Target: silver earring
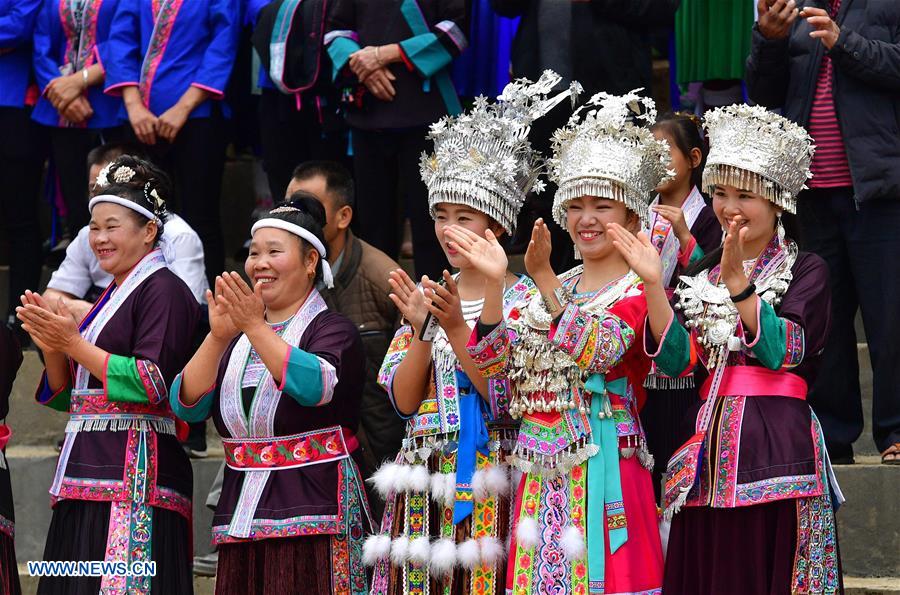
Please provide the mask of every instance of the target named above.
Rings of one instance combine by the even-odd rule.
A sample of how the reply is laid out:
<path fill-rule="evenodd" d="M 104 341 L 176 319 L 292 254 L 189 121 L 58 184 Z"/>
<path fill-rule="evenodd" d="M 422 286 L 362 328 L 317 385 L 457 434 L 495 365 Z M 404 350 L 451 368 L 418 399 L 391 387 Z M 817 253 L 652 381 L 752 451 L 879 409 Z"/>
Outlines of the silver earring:
<path fill-rule="evenodd" d="M 785 238 L 785 231 L 784 227 L 782 223 L 782 215 L 778 213 L 777 217 L 776 232 L 778 237 L 778 241 L 780 246 L 784 246 Z"/>

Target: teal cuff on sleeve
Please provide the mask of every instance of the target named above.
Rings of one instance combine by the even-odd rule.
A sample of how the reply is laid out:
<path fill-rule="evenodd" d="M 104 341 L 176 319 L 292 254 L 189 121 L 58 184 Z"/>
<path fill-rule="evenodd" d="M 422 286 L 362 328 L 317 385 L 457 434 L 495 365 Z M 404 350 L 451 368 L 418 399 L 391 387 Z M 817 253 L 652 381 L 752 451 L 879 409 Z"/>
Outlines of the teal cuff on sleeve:
<path fill-rule="evenodd" d="M 450 64 L 453 58 L 440 42 L 435 34 L 429 32 L 406 39 L 399 44 L 405 56 L 413 65 L 422 77 L 428 79 Z"/>
<path fill-rule="evenodd" d="M 172 384 L 169 390 L 169 403 L 174 414 L 180 419 L 184 421 L 193 423 L 206 420 L 210 415 L 212 407 L 215 401 L 215 386 L 211 387 L 208 391 L 201 396 L 199 400 L 192 405 L 188 406 L 183 403 L 180 398 L 180 392 L 183 378 L 182 374 L 178 374 Z"/>

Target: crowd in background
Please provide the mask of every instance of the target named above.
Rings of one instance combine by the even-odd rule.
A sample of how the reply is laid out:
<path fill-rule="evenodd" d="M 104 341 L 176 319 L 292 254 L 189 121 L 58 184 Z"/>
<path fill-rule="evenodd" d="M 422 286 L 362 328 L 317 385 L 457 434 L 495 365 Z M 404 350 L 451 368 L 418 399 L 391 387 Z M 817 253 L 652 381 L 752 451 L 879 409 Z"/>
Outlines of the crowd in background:
<path fill-rule="evenodd" d="M 216 291 L 227 260 L 222 221 L 223 174 L 228 157 L 249 151 L 258 177 L 254 199 L 261 214 L 278 205 L 322 204 L 321 257 L 330 266 L 332 288 L 313 265 L 315 285 L 329 307 L 347 316 L 361 335 L 360 369 L 366 370 L 358 407 L 363 478 L 399 449 L 405 425 L 376 380 L 400 317 L 389 276 L 402 256 L 413 258 L 414 278 L 440 279 L 453 264 L 434 229 L 436 215 L 421 177 L 422 157 L 433 149 L 431 125 L 470 106 L 475 95 L 495 96 L 509 78 L 539 79 L 548 68 L 558 72 L 563 86 L 578 80 L 586 98 L 600 91 L 621 95 L 639 88 L 702 114 L 709 107 L 745 100 L 776 111 L 808 131 L 816 148 L 810 166 L 813 176 L 797 198 L 795 240 L 827 262 L 831 288 L 830 331 L 822 347 L 822 362 L 808 399 L 821 424 L 832 463 L 851 464 L 863 426 L 855 320 L 860 313 L 873 369 L 873 436 L 885 464 L 900 464 L 900 351 L 893 337 L 900 329 L 900 261 L 889 257 L 900 250 L 900 119 L 900 31 L 900 8 L 843 0 L 766 0 L 720 3 L 709 0 L 599 0 L 565 3 L 542 0 L 304 0 L 0 0 L 0 206 L 9 252 L 8 324 L 23 345 L 31 341 L 15 314 L 27 290 L 40 290 L 77 321 L 88 315 L 113 278 L 95 259 L 87 238 L 94 224 L 88 206 L 103 168 L 128 154 L 159 168 L 146 176 L 147 189 L 158 188 L 169 208 L 164 237 L 169 268 L 186 283 L 198 309 L 197 345 L 209 326 L 208 290 Z M 717 220 L 701 209 L 711 201 L 699 181 L 708 147 L 699 127 L 677 117 L 657 128 L 688 162 L 692 193 L 670 198 L 660 186 L 657 214 L 674 205 L 687 215 L 693 197 L 697 212 L 672 233 L 688 229 L 708 254 L 723 240 Z M 554 223 L 550 200 L 530 193 L 507 245 L 510 252 L 526 252 L 535 219 L 543 218 L 554 249 L 549 258 L 556 273 L 570 269 L 576 257 L 566 229 Z M 535 149 L 550 152 L 552 132 L 563 126 L 571 112 L 556 108 L 530 127 Z M 676 446 L 661 438 L 671 406 L 649 399 L 646 415 L 657 449 L 670 455 Z M 203 415 L 192 425 L 187 451 L 205 454 Z M 668 57 L 672 79 L 660 87 L 653 75 L 654 57 Z M 40 285 L 44 265 L 54 269 L 46 288 Z M 666 455 L 655 468 L 656 487 L 665 468 Z M 384 502 L 371 492 L 378 517 Z M 402 246 L 408 220 L 411 246 Z M 195 386 L 197 403 L 208 396 Z"/>

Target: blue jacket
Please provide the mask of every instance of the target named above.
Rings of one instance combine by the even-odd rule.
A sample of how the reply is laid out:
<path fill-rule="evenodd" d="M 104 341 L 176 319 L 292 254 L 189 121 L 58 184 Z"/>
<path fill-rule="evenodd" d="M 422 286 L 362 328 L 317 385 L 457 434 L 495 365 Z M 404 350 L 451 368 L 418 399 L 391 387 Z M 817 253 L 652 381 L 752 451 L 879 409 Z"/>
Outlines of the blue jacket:
<path fill-rule="evenodd" d="M 69 38 L 74 32 L 67 33 L 60 15 L 60 3 L 68 4 L 70 0 L 44 0 L 43 5 L 38 17 L 34 35 L 34 54 L 33 61 L 36 78 L 42 94 L 52 79 L 60 77 L 61 69 L 67 62 L 66 53 L 68 44 L 78 41 Z M 86 127 L 95 129 L 112 127 L 118 125 L 122 99 L 105 95 L 101 85 L 88 90 L 88 99 L 94 112 L 92 118 L 86 122 Z M 87 65 L 98 63 L 105 67 L 110 57 L 109 33 L 120 0 L 102 0 L 96 19 L 96 34 L 93 55 Z M 47 126 L 58 126 L 65 125 L 57 111 L 43 95 L 35 107 L 32 117 L 36 121 Z"/>
<path fill-rule="evenodd" d="M 32 39 L 35 22 L 42 0 L 0 0 L 0 107 L 24 107 L 30 79 L 31 65 Z"/>
<path fill-rule="evenodd" d="M 190 87 L 194 86 L 209 91 L 214 99 L 222 99 L 236 55 L 241 23 L 242 0 L 169 0 L 175 11 L 171 29 L 164 38 L 165 44 L 160 53 L 152 59 L 145 60 L 153 33 L 155 21 L 151 0 L 120 0 L 110 35 L 110 58 L 106 66 L 106 94 L 120 95 L 123 87 L 144 84 L 148 96 L 142 97 L 152 113 L 160 115 L 173 106 Z M 212 105 L 208 99 L 191 113 L 191 118 L 210 117 Z M 123 107 L 121 114 L 123 121 L 127 116 Z M 148 68 L 142 68 L 145 62 Z"/>

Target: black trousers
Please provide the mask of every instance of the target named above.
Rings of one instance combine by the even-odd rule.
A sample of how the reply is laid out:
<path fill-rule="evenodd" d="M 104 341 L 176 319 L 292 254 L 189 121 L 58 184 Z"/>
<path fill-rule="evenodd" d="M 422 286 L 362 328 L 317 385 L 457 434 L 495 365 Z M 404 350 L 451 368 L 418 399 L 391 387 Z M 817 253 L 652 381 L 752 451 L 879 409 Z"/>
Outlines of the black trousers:
<path fill-rule="evenodd" d="M 102 130 L 94 130 L 83 128 L 59 128 L 53 127 L 49 129 L 51 153 L 57 176 L 60 190 L 68 212 L 67 218 L 68 230 L 73 239 L 80 229 L 89 223 L 90 216 L 88 210 L 88 176 L 87 155 L 95 147 L 108 142 L 117 142 L 122 140 L 122 128 L 114 128 Z"/>
<path fill-rule="evenodd" d="M 283 94 L 273 89 L 263 89 L 259 101 L 259 125 L 263 162 L 273 199 L 276 203 L 284 197 L 296 166 L 307 160 L 325 160 L 342 162 L 349 169 L 351 165 L 348 155 L 347 129 L 341 116 L 335 112 L 336 106 L 326 105 L 321 99 L 317 104 L 315 96 L 303 96 L 299 110 L 295 96 Z"/>
<path fill-rule="evenodd" d="M 449 264 L 435 236 L 433 220 L 429 215 L 427 189 L 419 174 L 419 161 L 422 151 L 431 150 L 431 143 L 426 138 L 427 130 L 424 126 L 406 129 L 378 130 L 352 129 L 352 137 L 356 183 L 356 216 L 361 237 L 396 260 L 402 239 L 402 223 L 405 216 L 409 216 L 412 228 L 415 271 L 417 276 L 428 275 L 431 279 L 439 278 L 442 271 L 449 268 Z"/>
<path fill-rule="evenodd" d="M 856 206 L 851 187 L 805 191 L 799 196 L 798 215 L 805 249 L 823 257 L 829 265 L 832 294 L 832 317 L 831 330 L 817 379 L 808 397 L 810 404 L 821 422 L 830 453 L 833 457 L 851 454 L 851 445 L 861 434 L 864 426 L 860 392 L 857 341 L 854 322 L 857 310 L 861 312 L 873 370 L 873 438 L 880 451 L 900 440 L 900 342 L 897 338 L 900 331 L 900 198 L 869 201 Z"/>
<path fill-rule="evenodd" d="M 158 139 L 156 145 L 151 146 L 143 145 L 144 150 L 173 178 L 175 198 L 175 208 L 199 235 L 203 243 L 207 278 L 212 288 L 216 276 L 224 270 L 224 243 L 220 213 L 221 190 L 225 159 L 225 142 L 227 131 L 218 109 L 215 105 L 211 117 L 188 119 L 173 143 Z M 137 142 L 132 129 L 128 127 L 127 136 Z"/>
<path fill-rule="evenodd" d="M 10 271 L 7 315 L 13 315 L 21 294 L 27 289 L 38 290 L 42 265 L 42 238 L 38 216 L 39 194 L 43 163 L 46 150 L 45 131 L 30 119 L 30 109 L 5 107 L 0 107 L 0 184 L 3 190 L 0 194 L 0 215 L 6 240 L 9 244 L 9 261 Z"/>

